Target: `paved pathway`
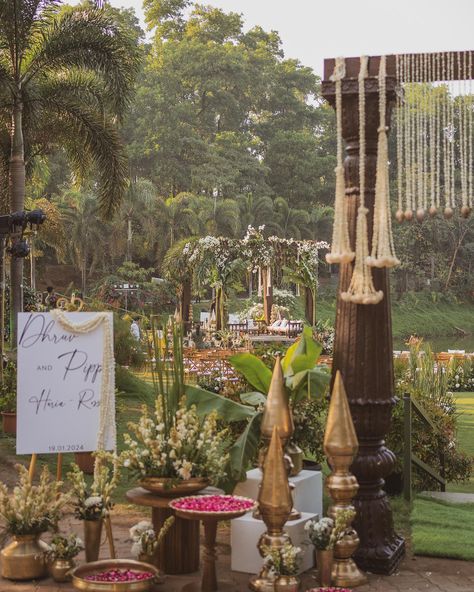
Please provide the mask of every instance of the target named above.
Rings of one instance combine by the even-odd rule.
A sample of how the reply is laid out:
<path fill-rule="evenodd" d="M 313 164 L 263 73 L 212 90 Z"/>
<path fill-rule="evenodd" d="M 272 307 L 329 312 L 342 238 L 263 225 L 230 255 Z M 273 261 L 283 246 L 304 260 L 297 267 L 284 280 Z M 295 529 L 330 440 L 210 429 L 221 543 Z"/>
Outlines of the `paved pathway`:
<path fill-rule="evenodd" d="M 385 577 L 369 574 L 369 584 L 359 588 L 357 592 L 474 592 L 474 562 L 468 562 L 420 557 L 405 560 L 398 571 L 393 576 Z M 247 592 L 249 575 L 230 571 L 230 546 L 229 541 L 230 529 L 224 525 L 218 531 L 218 574 L 221 579 L 230 580 L 234 583 L 236 592 Z M 113 516 L 114 538 L 119 556 L 129 557 L 130 544 L 127 540 L 129 527 L 142 518 L 143 514 L 126 512 Z M 71 584 L 55 584 L 50 578 L 36 583 L 9 582 L 0 578 L 0 592 L 70 592 L 74 590 Z M 184 584 L 195 581 L 200 577 L 198 573 L 190 576 L 168 576 L 164 585 L 156 587 L 156 592 L 180 592 Z M 316 586 L 315 571 L 304 573 L 302 589 L 304 591 Z M 65 530 L 73 530 L 79 534 L 82 532 L 82 524 L 69 515 Z M 107 557 L 107 544 L 102 548 L 103 558 Z"/>
<path fill-rule="evenodd" d="M 428 491 L 423 491 L 420 495 L 427 497 L 431 497 L 438 500 L 456 504 L 466 504 L 464 503 L 474 504 L 474 493 L 462 493 L 450 492 Z"/>

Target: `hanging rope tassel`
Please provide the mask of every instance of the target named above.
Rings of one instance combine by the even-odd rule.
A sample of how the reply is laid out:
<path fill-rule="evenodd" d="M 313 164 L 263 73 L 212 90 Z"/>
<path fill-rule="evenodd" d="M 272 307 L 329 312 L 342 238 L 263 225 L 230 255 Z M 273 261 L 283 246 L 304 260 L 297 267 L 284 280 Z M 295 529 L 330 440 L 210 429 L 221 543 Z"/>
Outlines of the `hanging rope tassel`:
<path fill-rule="evenodd" d="M 340 57 L 336 58 L 334 72 L 330 79 L 335 82 L 336 110 L 337 136 L 337 165 L 335 169 L 336 176 L 335 199 L 335 209 L 331 252 L 326 254 L 326 261 L 329 263 L 348 263 L 354 259 L 354 252 L 351 251 L 348 228 L 347 211 L 347 200 L 345 194 L 345 183 L 343 163 L 342 115 L 342 80 L 345 75 L 345 59 Z"/>
<path fill-rule="evenodd" d="M 358 304 L 375 304 L 381 301 L 383 297 L 383 292 L 375 290 L 372 279 L 371 268 L 367 266 L 367 260 L 369 253 L 368 242 L 367 219 L 368 210 L 365 206 L 365 162 L 366 158 L 365 141 L 365 79 L 368 74 L 368 56 L 362 56 L 360 61 L 359 84 L 359 178 L 360 204 L 358 210 L 356 228 L 356 241 L 355 262 L 351 281 L 347 292 L 341 292 L 341 298 L 345 301 L 349 301 Z"/>
<path fill-rule="evenodd" d="M 388 268 L 401 264 L 395 255 L 393 241 L 390 204 L 388 150 L 386 119 L 386 56 L 381 56 L 379 71 L 379 119 L 376 176 L 374 212 L 374 221 L 371 256 L 366 259 L 367 265 L 382 268 Z"/>

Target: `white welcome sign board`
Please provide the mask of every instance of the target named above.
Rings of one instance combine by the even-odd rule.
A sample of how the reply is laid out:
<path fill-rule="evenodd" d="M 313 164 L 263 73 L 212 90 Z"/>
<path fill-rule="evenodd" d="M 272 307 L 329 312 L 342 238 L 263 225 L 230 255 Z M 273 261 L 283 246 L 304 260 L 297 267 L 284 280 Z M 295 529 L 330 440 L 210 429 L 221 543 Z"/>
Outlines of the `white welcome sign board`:
<path fill-rule="evenodd" d="M 82 452 L 96 450 L 99 425 L 99 413 L 101 393 L 105 327 L 102 322 L 93 331 L 83 334 L 71 333 L 63 328 L 49 312 L 18 314 L 17 403 L 17 454 Z M 80 324 L 94 317 L 98 313 L 65 313 L 68 320 L 75 324 Z M 112 442 L 106 441 L 106 448 L 112 448 Z"/>

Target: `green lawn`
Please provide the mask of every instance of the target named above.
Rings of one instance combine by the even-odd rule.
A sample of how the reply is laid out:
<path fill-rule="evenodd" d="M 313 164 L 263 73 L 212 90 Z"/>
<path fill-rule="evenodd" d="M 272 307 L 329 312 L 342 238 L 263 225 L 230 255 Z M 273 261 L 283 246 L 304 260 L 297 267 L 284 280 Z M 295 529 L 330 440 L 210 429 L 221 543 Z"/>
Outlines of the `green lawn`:
<path fill-rule="evenodd" d="M 415 499 L 411 516 L 412 534 L 412 544 L 414 553 L 418 555 L 445 557 L 467 560 L 474 560 L 474 547 L 472 543 L 474 539 L 474 504 L 450 504 L 436 500 L 423 498 Z"/>
<path fill-rule="evenodd" d="M 458 413 L 459 413 L 458 424 L 459 427 L 457 437 L 459 442 L 460 448 L 470 455 L 474 456 L 474 392 L 465 392 L 461 393 L 455 393 Z M 449 484 L 447 488 L 448 491 L 468 493 L 474 493 L 474 474 L 468 483 L 462 484 Z"/>

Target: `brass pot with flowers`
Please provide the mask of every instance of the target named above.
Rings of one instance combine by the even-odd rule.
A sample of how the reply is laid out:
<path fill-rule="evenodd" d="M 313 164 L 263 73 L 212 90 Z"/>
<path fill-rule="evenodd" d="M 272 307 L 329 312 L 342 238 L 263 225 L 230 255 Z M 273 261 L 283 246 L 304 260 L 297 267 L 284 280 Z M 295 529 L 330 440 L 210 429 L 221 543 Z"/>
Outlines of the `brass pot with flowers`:
<path fill-rule="evenodd" d="M 47 575 L 46 553 L 50 547 L 39 538 L 43 532 L 56 530 L 64 506 L 68 501 L 68 496 L 61 493 L 62 482 L 52 480 L 48 469 L 45 465 L 41 473 L 38 484 L 34 485 L 30 482 L 28 471 L 24 466 L 18 465 L 19 479 L 17 486 L 10 492 L 4 483 L 0 483 L 0 520 L 3 531 L 13 537 L 13 541 L 1 551 L 1 575 L 5 578 L 12 580 L 28 580 L 41 578 Z"/>
<path fill-rule="evenodd" d="M 227 458 L 227 430 L 218 429 L 217 415 L 215 411 L 200 419 L 194 405 L 187 408 L 185 396 L 180 398 L 175 409 L 170 413 L 167 407 L 170 402 L 160 395 L 156 399 L 153 414 L 143 405 L 141 418 L 138 423 L 128 423 L 130 432 L 124 435 L 126 450 L 121 453 L 121 463 L 137 477 L 141 486 L 159 496 L 171 497 L 194 494 L 210 484 L 216 484 L 225 477 Z"/>
<path fill-rule="evenodd" d="M 154 360 L 152 367 L 153 383 L 157 389 L 154 408 L 142 407 L 142 415 L 137 423 L 128 423 L 129 432 L 124 435 L 125 449 L 121 455 L 121 463 L 139 482 L 142 487 L 159 496 L 172 497 L 194 494 L 210 484 L 216 484 L 226 476 L 227 452 L 227 431 L 219 429 L 215 412 L 198 415 L 195 405 L 188 405 L 185 394 L 182 325 L 172 322 L 167 328 L 156 324 L 152 317 L 152 334 L 162 331 L 163 343 L 156 340 L 150 345 L 149 357 Z"/>
<path fill-rule="evenodd" d="M 297 575 L 301 561 L 301 548 L 294 546 L 291 542 L 285 542 L 282 547 L 263 546 L 262 550 L 264 554 L 264 565 L 267 570 L 269 577 L 274 578 L 274 588 L 275 592 L 297 592 L 300 588 L 300 580 Z"/>
<path fill-rule="evenodd" d="M 141 562 L 157 566 L 157 552 L 165 537 L 174 522 L 175 518 L 170 515 L 165 521 L 158 533 L 154 530 L 153 524 L 147 521 L 142 521 L 133 526 L 129 531 L 132 542 L 131 552 L 134 558 Z"/>
<path fill-rule="evenodd" d="M 348 509 L 338 509 L 334 520 L 328 517 L 316 518 L 308 521 L 304 526 L 311 544 L 315 547 L 315 560 L 318 572 L 319 584 L 323 587 L 327 587 L 331 585 L 332 578 L 331 574 L 334 560 L 334 548 L 336 544 L 343 539 L 347 531 L 348 526 L 352 521 L 355 516 L 354 510 Z"/>
<path fill-rule="evenodd" d="M 68 537 L 58 535 L 54 536 L 50 544 L 50 548 L 46 553 L 49 573 L 56 582 L 65 582 L 71 580 L 71 573 L 75 565 L 74 558 L 84 549 L 84 545 L 81 539 L 76 534 L 72 534 Z"/>
<path fill-rule="evenodd" d="M 95 466 L 93 481 L 89 486 L 84 474 L 77 465 L 72 464 L 72 469 L 68 476 L 72 486 L 72 495 L 74 506 L 74 516 L 83 521 L 85 553 L 87 562 L 97 561 L 99 556 L 101 538 L 104 518 L 107 517 L 113 505 L 112 496 L 120 477 L 118 457 L 109 453 L 101 452 Z"/>

